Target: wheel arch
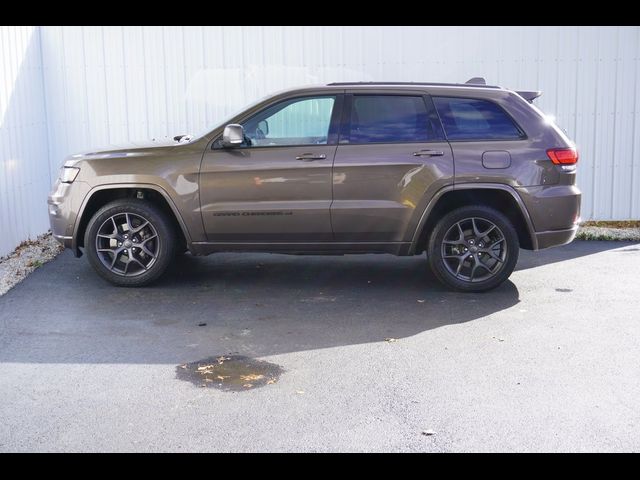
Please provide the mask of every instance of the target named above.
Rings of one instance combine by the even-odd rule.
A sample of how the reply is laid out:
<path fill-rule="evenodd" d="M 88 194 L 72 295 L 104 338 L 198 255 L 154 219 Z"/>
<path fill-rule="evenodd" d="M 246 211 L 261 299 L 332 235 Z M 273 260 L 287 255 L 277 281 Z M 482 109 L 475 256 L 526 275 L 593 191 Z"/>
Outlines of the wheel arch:
<path fill-rule="evenodd" d="M 95 187 L 87 194 L 79 210 L 75 223 L 72 240 L 72 250 L 77 257 L 82 255 L 79 249 L 83 245 L 86 228 L 92 216 L 103 206 L 111 201 L 122 198 L 136 198 L 137 192 L 142 192 L 144 198 L 162 209 L 174 224 L 179 239 L 187 248 L 191 248 L 192 241 L 185 223 L 179 211 L 169 195 L 163 188 L 152 184 L 109 184 Z"/>
<path fill-rule="evenodd" d="M 495 208 L 508 216 L 516 229 L 521 248 L 532 250 L 538 250 L 537 240 L 534 227 L 528 212 L 522 200 L 513 187 L 501 184 L 470 183 L 464 184 L 447 186 L 438 191 L 429 202 L 422 215 L 413 235 L 410 247 L 409 254 L 418 254 L 425 250 L 429 233 L 439 218 L 453 209 L 466 205 L 487 205 Z"/>

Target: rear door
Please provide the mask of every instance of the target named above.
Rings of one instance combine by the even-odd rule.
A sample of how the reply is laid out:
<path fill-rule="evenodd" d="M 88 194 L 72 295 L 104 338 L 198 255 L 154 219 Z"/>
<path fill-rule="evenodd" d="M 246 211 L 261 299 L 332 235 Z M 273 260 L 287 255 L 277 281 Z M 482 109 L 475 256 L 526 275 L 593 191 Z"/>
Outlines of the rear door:
<path fill-rule="evenodd" d="M 346 93 L 342 129 L 333 169 L 333 202 L 331 206 L 331 219 L 335 240 L 339 242 L 360 242 L 393 243 L 410 241 L 414 226 L 425 207 L 426 199 L 442 187 L 453 182 L 453 158 L 450 146 L 445 139 L 430 98 L 421 91 L 351 90 Z"/>

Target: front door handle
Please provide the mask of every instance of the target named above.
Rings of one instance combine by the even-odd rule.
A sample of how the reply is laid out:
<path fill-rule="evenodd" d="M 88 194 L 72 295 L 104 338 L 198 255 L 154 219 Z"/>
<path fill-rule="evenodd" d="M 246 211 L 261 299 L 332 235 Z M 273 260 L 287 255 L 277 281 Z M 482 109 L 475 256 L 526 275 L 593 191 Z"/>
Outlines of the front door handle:
<path fill-rule="evenodd" d="M 300 155 L 296 157 L 296 160 L 305 161 L 322 160 L 326 159 L 326 155 L 324 154 L 316 154 L 306 153 Z"/>
<path fill-rule="evenodd" d="M 413 156 L 431 156 L 429 157 L 437 156 L 441 156 L 445 155 L 443 151 L 429 150 L 418 150 L 420 151 L 413 152 Z"/>

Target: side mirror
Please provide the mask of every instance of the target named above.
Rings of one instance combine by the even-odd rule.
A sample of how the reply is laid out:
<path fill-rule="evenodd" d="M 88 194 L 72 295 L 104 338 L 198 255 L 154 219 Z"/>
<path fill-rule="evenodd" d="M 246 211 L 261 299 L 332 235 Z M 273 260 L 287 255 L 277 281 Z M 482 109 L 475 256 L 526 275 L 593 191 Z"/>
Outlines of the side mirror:
<path fill-rule="evenodd" d="M 238 146 L 242 144 L 244 140 L 244 130 L 242 126 L 238 124 L 228 124 L 224 129 L 221 143 L 224 148 L 230 148 Z"/>

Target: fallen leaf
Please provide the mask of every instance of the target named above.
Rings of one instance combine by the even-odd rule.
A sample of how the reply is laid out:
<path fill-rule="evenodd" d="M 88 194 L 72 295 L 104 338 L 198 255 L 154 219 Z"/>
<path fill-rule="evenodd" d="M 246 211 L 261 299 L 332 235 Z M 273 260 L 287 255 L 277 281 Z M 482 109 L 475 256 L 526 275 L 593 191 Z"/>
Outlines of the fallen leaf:
<path fill-rule="evenodd" d="M 253 385 L 249 383 L 245 384 L 242 386 L 245 388 L 251 388 Z"/>
<path fill-rule="evenodd" d="M 266 382 L 267 385 L 271 384 L 275 384 L 276 383 L 276 379 L 271 379 Z"/>
<path fill-rule="evenodd" d="M 180 364 L 180 368 L 185 369 L 187 368 L 187 365 L 185 364 L 181 365 Z"/>
<path fill-rule="evenodd" d="M 423 303 L 426 301 L 424 299 L 420 299 L 416 301 L 419 303 Z"/>
<path fill-rule="evenodd" d="M 246 382 L 259 380 L 265 377 L 263 376 L 265 375 L 253 374 L 249 374 L 247 375 L 243 375 L 239 378 L 241 378 L 241 380 Z"/>
<path fill-rule="evenodd" d="M 432 436 L 436 434 L 436 432 L 432 430 L 425 430 L 420 433 L 425 436 Z"/>
<path fill-rule="evenodd" d="M 224 381 L 226 378 L 230 378 L 230 376 L 226 376 L 218 375 L 216 378 L 222 381 Z"/>
<path fill-rule="evenodd" d="M 297 389 L 296 394 L 300 394 L 301 395 L 305 393 L 303 390 L 298 390 Z"/>
<path fill-rule="evenodd" d="M 200 372 L 212 369 L 213 367 L 214 369 L 214 365 L 204 365 L 206 366 L 201 366 L 197 367 L 197 371 L 201 371 Z"/>
<path fill-rule="evenodd" d="M 388 337 L 384 339 L 386 342 L 391 343 L 397 342 L 399 340 L 396 338 Z"/>

